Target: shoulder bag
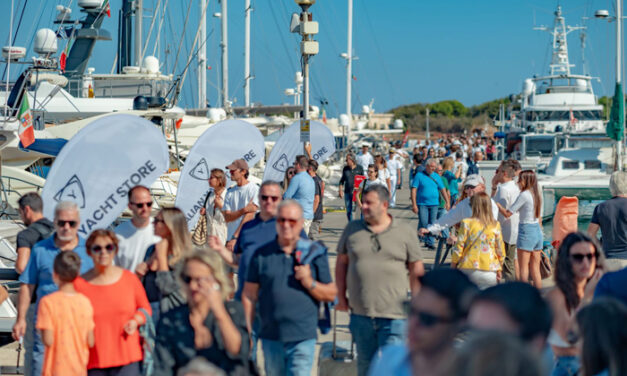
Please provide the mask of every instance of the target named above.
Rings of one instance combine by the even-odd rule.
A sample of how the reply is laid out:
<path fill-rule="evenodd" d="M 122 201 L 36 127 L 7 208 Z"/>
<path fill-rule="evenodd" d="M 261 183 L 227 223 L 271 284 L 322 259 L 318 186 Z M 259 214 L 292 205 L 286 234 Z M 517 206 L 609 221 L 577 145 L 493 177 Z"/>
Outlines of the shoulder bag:
<path fill-rule="evenodd" d="M 207 220 L 206 215 L 201 215 L 192 233 L 192 241 L 195 245 L 200 246 L 204 246 L 207 242 Z M 211 189 L 206 196 L 202 207 L 206 209 L 206 207 L 209 199 L 212 194 Z"/>

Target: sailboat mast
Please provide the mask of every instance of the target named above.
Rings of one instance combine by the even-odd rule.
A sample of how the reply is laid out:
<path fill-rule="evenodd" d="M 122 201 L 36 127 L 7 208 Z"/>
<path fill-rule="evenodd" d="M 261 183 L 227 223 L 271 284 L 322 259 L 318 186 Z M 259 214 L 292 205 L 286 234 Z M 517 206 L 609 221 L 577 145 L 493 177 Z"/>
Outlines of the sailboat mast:
<path fill-rule="evenodd" d="M 206 92 L 207 94 L 207 43 L 206 45 L 207 31 L 206 7 L 209 0 L 200 0 L 200 35 L 201 35 L 199 52 L 198 55 L 198 108 L 202 109 L 207 107 Z"/>
<path fill-rule="evenodd" d="M 228 17 L 227 12 L 227 0 L 221 0 L 221 22 L 222 20 L 221 29 L 222 39 L 221 43 L 222 57 L 222 86 L 221 91 L 222 105 L 225 110 L 228 106 L 229 99 L 228 88 L 228 25 L 227 21 Z"/>
<path fill-rule="evenodd" d="M 142 33 L 143 11 L 143 0 L 135 0 L 135 25 L 134 58 L 134 66 L 141 66 L 141 61 L 139 61 L 142 51 Z"/>
<path fill-rule="evenodd" d="M 352 87 L 352 34 L 353 12 L 353 0 L 348 0 L 348 13 L 347 48 L 347 65 L 346 88 L 346 113 L 348 118 L 347 137 L 347 146 L 351 137 L 352 115 L 351 107 Z"/>
<path fill-rule="evenodd" d="M 616 3 L 616 64 L 616 80 L 617 84 L 622 84 L 622 63 L 621 59 L 622 55 L 622 29 L 623 19 L 622 0 L 617 0 Z M 618 137 L 619 139 L 616 143 L 616 149 L 617 161 L 616 165 L 618 171 L 623 171 L 623 145 L 624 141 L 623 137 Z M 623 124 L 620 124 L 620 128 L 623 135 L 625 131 L 624 116 L 623 114 Z"/>
<path fill-rule="evenodd" d="M 245 31 L 244 54 L 245 54 L 244 71 L 245 78 L 244 79 L 244 88 L 245 106 L 250 108 L 250 78 L 251 80 L 250 71 L 250 34 L 251 12 L 251 4 L 250 0 L 245 0 Z"/>

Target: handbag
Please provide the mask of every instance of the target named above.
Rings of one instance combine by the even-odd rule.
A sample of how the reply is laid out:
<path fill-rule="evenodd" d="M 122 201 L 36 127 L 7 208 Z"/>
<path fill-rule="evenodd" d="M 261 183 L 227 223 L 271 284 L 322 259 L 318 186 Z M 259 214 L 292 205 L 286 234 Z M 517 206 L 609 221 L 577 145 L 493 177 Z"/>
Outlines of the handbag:
<path fill-rule="evenodd" d="M 485 229 L 486 228 L 483 228 L 475 239 L 474 238 L 472 242 L 466 242 L 466 244 L 464 247 L 460 256 L 458 264 L 461 262 L 466 255 L 469 249 L 479 240 Z"/>
<path fill-rule="evenodd" d="M 207 220 L 206 215 L 202 215 L 199 219 L 192 233 L 192 241 L 194 245 L 201 246 L 207 244 Z M 206 208 L 208 201 L 213 191 L 209 191 L 205 199 L 203 204 L 203 208 L 207 209 Z"/>
<path fill-rule="evenodd" d="M 550 249 L 543 249 L 541 252 L 540 273 L 542 279 L 546 279 L 552 275 L 552 263 L 551 256 L 550 258 L 551 253 Z"/>

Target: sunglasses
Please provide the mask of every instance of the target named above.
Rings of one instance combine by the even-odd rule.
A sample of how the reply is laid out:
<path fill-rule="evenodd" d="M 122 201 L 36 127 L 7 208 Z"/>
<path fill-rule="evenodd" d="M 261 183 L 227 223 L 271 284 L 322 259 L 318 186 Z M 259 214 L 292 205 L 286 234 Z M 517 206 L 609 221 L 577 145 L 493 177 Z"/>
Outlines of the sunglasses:
<path fill-rule="evenodd" d="M 266 201 L 271 200 L 272 202 L 276 202 L 281 198 L 278 196 L 273 196 L 265 195 L 261 195 L 261 199 L 262 201 Z"/>
<path fill-rule="evenodd" d="M 465 191 L 466 190 L 471 190 L 475 188 L 474 186 L 466 185 L 468 186 L 464 186 L 463 190 Z"/>
<path fill-rule="evenodd" d="M 410 311 L 410 315 L 418 319 L 421 326 L 428 327 L 432 327 L 438 324 L 443 323 L 448 323 L 454 321 L 450 318 L 443 317 L 441 316 L 437 316 L 423 311 L 419 311 L 411 307 Z"/>
<path fill-rule="evenodd" d="M 212 278 L 207 276 L 203 277 L 192 277 L 188 275 L 184 274 L 181 276 L 181 280 L 187 285 L 190 285 L 192 281 L 196 281 L 197 284 L 200 284 L 202 282 L 208 282 L 212 281 Z"/>
<path fill-rule="evenodd" d="M 288 170 L 287 175 L 291 176 L 295 175 L 295 171 L 289 171 Z"/>
<path fill-rule="evenodd" d="M 153 203 L 153 202 L 135 203 L 132 202 L 130 203 L 140 209 L 144 207 L 144 206 L 148 208 L 152 207 Z"/>
<path fill-rule="evenodd" d="M 64 228 L 66 224 L 73 228 L 77 227 L 78 223 L 77 221 L 71 220 L 68 221 L 64 220 L 57 220 L 56 223 L 58 227 L 63 228 Z"/>
<path fill-rule="evenodd" d="M 290 227 L 294 227 L 297 224 L 298 220 L 299 219 L 286 218 L 280 217 L 276 219 L 279 224 L 289 223 Z"/>
<path fill-rule="evenodd" d="M 571 254 L 570 256 L 575 262 L 579 263 L 583 262 L 584 258 L 587 258 L 588 260 L 589 261 L 593 261 L 592 260 L 597 258 L 596 253 L 590 253 L 586 254 Z"/>
<path fill-rule="evenodd" d="M 91 252 L 95 253 L 99 253 L 106 250 L 107 253 L 112 253 L 116 251 L 118 247 L 111 243 L 104 246 L 96 245 L 95 245 L 90 248 Z"/>

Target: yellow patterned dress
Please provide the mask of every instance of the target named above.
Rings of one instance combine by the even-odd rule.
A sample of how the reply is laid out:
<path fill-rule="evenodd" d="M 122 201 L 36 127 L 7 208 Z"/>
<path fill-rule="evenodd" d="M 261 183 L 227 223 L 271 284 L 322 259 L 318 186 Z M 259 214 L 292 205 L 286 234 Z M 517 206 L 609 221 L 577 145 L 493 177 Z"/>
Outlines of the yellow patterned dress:
<path fill-rule="evenodd" d="M 466 269 L 493 272 L 501 271 L 504 258 L 504 244 L 500 225 L 497 221 L 492 225 L 484 227 L 476 218 L 468 218 L 461 221 L 458 233 L 458 239 L 453 248 L 452 255 L 452 262 L 460 269 Z"/>

